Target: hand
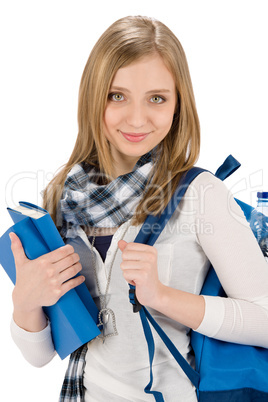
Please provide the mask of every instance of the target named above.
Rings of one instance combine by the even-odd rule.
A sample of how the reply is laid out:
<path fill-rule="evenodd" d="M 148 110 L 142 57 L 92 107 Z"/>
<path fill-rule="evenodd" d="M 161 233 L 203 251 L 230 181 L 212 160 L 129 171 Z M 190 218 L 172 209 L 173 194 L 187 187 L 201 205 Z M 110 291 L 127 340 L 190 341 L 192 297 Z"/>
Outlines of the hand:
<path fill-rule="evenodd" d="M 136 297 L 141 304 L 151 307 L 172 319 L 188 327 L 195 329 L 200 325 L 204 316 L 205 308 L 205 302 L 203 296 L 190 293 L 166 286 L 159 281 L 157 267 L 157 251 L 155 247 L 137 243 L 128 243 L 124 240 L 120 240 L 117 245 L 122 252 L 122 260 L 121 267 L 124 277 L 128 282 L 136 287 Z"/>
<path fill-rule="evenodd" d="M 118 246 L 122 253 L 122 262 L 120 266 L 123 272 L 123 275 L 126 281 L 136 287 L 136 296 L 139 302 L 143 305 L 150 306 L 154 306 L 154 301 L 158 298 L 163 286 L 161 282 L 159 281 L 157 265 L 157 251 L 155 247 L 137 243 L 128 243 L 123 240 L 118 241 Z"/>
<path fill-rule="evenodd" d="M 72 246 L 67 245 L 33 260 L 29 260 L 26 256 L 23 247 L 19 238 L 15 233 L 10 233 L 11 243 L 11 248 L 14 256 L 16 268 L 16 283 L 13 293 L 14 309 L 26 312 L 30 312 L 39 309 L 43 306 L 49 306 L 55 304 L 59 299 L 62 296 L 70 290 L 83 282 L 85 278 L 80 276 L 73 278 L 82 268 L 79 262 L 79 256 L 75 253 Z"/>

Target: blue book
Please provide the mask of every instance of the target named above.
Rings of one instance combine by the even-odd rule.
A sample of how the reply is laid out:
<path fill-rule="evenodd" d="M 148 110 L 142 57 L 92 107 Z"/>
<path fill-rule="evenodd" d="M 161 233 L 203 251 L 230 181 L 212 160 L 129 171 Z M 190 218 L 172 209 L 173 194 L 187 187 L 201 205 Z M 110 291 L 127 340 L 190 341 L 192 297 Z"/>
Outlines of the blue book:
<path fill-rule="evenodd" d="M 100 330 L 97 325 L 98 321 L 98 309 L 91 296 L 85 284 L 85 282 L 71 290 L 61 297 L 57 303 L 51 306 L 43 308 L 50 321 L 53 341 L 56 351 L 62 360 L 78 348 L 96 337 L 100 334 Z M 33 204 L 25 202 L 20 202 L 18 207 L 14 209 L 8 208 L 8 211 L 14 223 L 5 233 L 0 239 L 0 262 L 13 283 L 15 284 L 16 280 L 16 269 L 9 236 L 9 232 L 14 232 L 20 239 L 24 248 L 26 256 L 30 259 L 35 259 L 47 253 L 65 245 L 49 213 L 44 209 Z"/>

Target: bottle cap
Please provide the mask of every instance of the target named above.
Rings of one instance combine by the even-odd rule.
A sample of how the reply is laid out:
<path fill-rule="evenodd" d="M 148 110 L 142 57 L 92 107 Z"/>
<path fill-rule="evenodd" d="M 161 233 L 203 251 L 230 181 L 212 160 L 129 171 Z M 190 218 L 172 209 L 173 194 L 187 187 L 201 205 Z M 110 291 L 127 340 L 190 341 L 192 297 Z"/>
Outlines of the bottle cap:
<path fill-rule="evenodd" d="M 268 192 L 257 192 L 257 197 L 263 199 L 267 199 L 268 201 Z"/>

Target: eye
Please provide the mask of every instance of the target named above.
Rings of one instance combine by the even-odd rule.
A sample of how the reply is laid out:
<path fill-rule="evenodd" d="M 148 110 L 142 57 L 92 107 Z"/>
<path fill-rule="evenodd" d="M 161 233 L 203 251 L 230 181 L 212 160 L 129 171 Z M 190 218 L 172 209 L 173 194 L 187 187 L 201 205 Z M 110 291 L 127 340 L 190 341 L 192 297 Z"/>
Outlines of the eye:
<path fill-rule="evenodd" d="M 165 102 L 165 99 L 163 97 L 156 95 L 155 95 L 149 100 L 153 103 L 159 104 Z"/>
<path fill-rule="evenodd" d="M 109 100 L 117 102 L 123 101 L 124 100 L 124 96 L 122 94 L 118 93 L 110 93 L 108 96 Z"/>

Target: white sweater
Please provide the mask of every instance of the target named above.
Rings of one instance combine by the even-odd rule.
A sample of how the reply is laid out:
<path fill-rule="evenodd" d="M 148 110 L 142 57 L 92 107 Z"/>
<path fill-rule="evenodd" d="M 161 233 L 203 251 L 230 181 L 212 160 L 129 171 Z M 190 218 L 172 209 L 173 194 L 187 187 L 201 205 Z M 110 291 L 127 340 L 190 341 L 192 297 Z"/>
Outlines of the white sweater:
<path fill-rule="evenodd" d="M 158 268 L 160 280 L 166 285 L 192 293 L 199 294 L 211 260 L 228 298 L 212 297 L 205 296 L 205 315 L 197 331 L 222 340 L 268 347 L 268 267 L 256 241 L 240 209 L 223 183 L 208 173 L 202 173 L 193 182 L 187 191 L 183 200 L 155 244 L 158 251 Z M 140 228 L 132 226 L 127 221 L 115 233 L 104 264 L 96 250 L 94 250 L 101 290 L 105 290 L 110 265 L 114 258 L 108 301 L 108 306 L 115 312 L 117 328 L 119 335 L 109 338 L 103 343 L 99 340 L 94 340 L 89 344 L 84 375 L 84 384 L 86 388 L 85 401 L 154 401 L 153 397 L 146 395 L 143 390 L 149 379 L 147 346 L 138 314 L 133 314 L 128 298 L 128 285 L 124 279 L 120 268 L 121 254 L 116 245 L 123 236 L 127 243 L 134 240 Z M 195 402 L 196 398 L 194 389 L 172 358 L 159 339 L 155 336 L 156 354 L 154 362 L 154 382 L 156 390 L 162 390 L 165 402 Z M 21 329 L 12 320 L 11 327 L 12 337 L 28 361 L 33 365 L 41 366 L 49 362 L 55 354 L 49 326 L 39 333 L 29 333 Z M 172 340 L 183 355 L 190 361 L 189 329 L 154 310 L 150 310 L 157 321 Z M 91 268 L 90 246 L 86 236 L 81 229 L 81 237 L 68 240 L 79 254 L 87 284 L 92 295 L 98 304 L 98 294 Z"/>

